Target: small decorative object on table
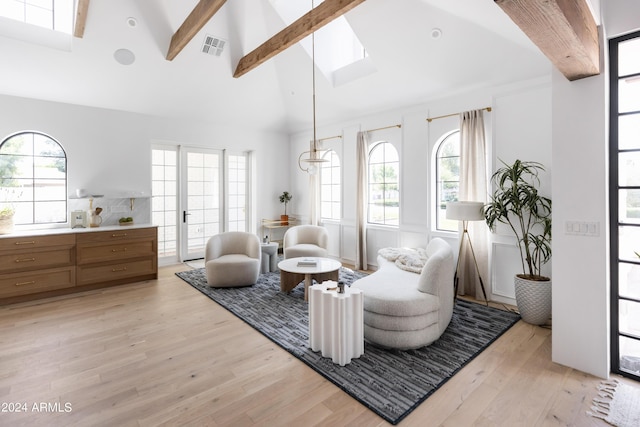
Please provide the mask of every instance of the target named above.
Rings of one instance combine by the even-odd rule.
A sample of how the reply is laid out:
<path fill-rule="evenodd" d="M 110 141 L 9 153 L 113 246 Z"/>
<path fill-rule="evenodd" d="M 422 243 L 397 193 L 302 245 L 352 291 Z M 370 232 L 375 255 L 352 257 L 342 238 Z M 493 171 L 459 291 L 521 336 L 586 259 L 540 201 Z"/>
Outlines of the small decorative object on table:
<path fill-rule="evenodd" d="M 134 223 L 134 221 L 132 217 L 123 217 L 119 219 L 119 225 L 123 226 L 127 226 L 135 224 Z"/>
<path fill-rule="evenodd" d="M 284 203 L 284 215 L 281 215 L 281 225 L 288 225 L 287 205 L 290 200 L 292 199 L 292 195 L 287 191 L 284 191 L 279 197 L 280 203 Z"/>
<path fill-rule="evenodd" d="M 313 258 L 305 258 L 299 261 L 298 260 L 297 266 L 302 267 L 306 266 L 313 267 L 317 266 L 317 260 Z"/>

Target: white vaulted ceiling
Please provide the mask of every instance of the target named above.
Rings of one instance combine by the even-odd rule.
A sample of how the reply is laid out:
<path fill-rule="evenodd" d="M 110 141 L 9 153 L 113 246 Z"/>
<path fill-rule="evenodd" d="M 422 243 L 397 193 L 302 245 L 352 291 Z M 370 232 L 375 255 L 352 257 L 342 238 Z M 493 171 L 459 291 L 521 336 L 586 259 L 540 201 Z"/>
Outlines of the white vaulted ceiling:
<path fill-rule="evenodd" d="M 70 52 L 0 36 L 0 93 L 5 94 L 168 117 L 189 118 L 217 123 L 290 133 L 311 127 L 311 62 L 305 50 L 297 44 L 239 78 L 234 78 L 233 73 L 240 59 L 286 26 L 267 0 L 229 0 L 171 62 L 166 57 L 171 37 L 197 4 L 197 0 L 91 0 L 83 38 L 73 38 Z M 319 123 L 328 123 L 380 111 L 427 102 L 431 99 L 450 95 L 474 88 L 513 82 L 548 75 L 552 65 L 492 0 L 368 0 L 346 13 L 346 18 L 367 51 L 377 72 L 336 87 L 317 72 L 317 117 Z M 227 40 L 224 52 L 218 57 L 201 53 L 201 46 L 207 34 Z M 114 60 L 114 51 L 125 48 L 135 53 L 135 62 L 125 67 Z M 442 37 L 433 40 L 431 34 L 434 27 L 442 30 Z M 132 28 L 126 24 L 129 17 L 135 17 L 138 25 Z"/>

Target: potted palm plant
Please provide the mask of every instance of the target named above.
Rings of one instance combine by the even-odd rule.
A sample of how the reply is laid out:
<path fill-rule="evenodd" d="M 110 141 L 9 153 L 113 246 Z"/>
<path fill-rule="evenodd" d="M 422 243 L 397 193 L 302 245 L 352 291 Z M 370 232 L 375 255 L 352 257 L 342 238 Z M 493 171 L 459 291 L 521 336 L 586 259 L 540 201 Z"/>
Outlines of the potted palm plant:
<path fill-rule="evenodd" d="M 502 162 L 504 166 L 498 169 L 490 179 L 496 187 L 490 201 L 485 207 L 484 214 L 487 225 L 493 232 L 499 222 L 508 225 L 516 237 L 522 263 L 522 272 L 514 277 L 516 300 L 522 319 L 531 324 L 540 325 L 546 323 L 551 315 L 551 279 L 541 274 L 541 267 L 551 259 L 551 213 L 552 203 L 550 199 L 541 195 L 538 188 L 540 184 L 539 174 L 545 170 L 541 163 L 517 160 L 511 165 Z"/>
<path fill-rule="evenodd" d="M 281 215 L 281 225 L 288 225 L 287 205 L 290 201 L 292 199 L 292 195 L 287 191 L 284 191 L 279 197 L 280 203 L 284 203 L 284 215 Z"/>

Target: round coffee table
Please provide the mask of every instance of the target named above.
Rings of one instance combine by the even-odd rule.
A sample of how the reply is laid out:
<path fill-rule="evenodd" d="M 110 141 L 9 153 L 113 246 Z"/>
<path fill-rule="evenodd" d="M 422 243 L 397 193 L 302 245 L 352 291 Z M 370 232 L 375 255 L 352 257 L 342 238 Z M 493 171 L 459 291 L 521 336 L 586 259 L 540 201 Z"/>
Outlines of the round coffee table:
<path fill-rule="evenodd" d="M 295 288 L 300 282 L 304 281 L 305 290 L 304 299 L 308 301 L 308 288 L 311 286 L 313 278 L 319 283 L 326 280 L 331 280 L 338 281 L 338 276 L 339 270 L 342 265 L 340 262 L 332 259 L 320 257 L 297 257 L 283 260 L 277 264 L 281 272 L 280 290 L 284 292 L 289 292 Z M 304 261 L 310 260 L 315 261 L 315 265 L 304 265 Z"/>

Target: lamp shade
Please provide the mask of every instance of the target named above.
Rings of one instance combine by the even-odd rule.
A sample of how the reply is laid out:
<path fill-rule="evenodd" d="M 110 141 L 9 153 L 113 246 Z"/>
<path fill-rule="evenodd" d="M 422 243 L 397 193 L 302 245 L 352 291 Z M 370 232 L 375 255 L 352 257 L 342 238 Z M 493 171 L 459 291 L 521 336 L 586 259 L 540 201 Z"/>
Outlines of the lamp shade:
<path fill-rule="evenodd" d="M 458 201 L 456 202 L 448 202 L 446 205 L 446 218 L 448 219 L 466 221 L 477 221 L 484 220 L 484 215 L 483 210 L 484 204 L 483 202 L 465 201 Z"/>

